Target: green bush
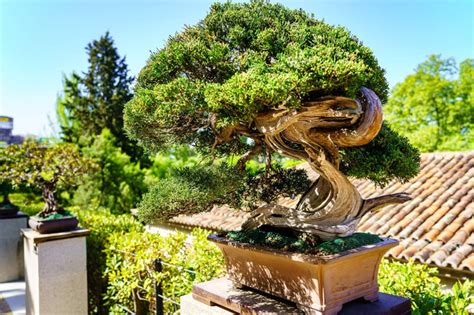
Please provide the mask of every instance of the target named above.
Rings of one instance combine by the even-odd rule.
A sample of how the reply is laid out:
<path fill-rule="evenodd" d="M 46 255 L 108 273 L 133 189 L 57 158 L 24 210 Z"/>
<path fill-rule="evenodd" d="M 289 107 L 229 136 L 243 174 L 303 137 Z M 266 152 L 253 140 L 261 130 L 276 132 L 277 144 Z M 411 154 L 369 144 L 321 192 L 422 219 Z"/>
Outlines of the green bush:
<path fill-rule="evenodd" d="M 193 241 L 191 246 L 187 241 L 187 235 L 180 233 L 167 237 L 140 232 L 124 233 L 115 233 L 109 236 L 109 246 L 105 251 L 107 255 L 107 268 L 103 276 L 108 277 L 109 285 L 105 298 L 111 309 L 117 313 L 123 313 L 118 304 L 123 305 L 133 310 L 133 290 L 139 286 L 144 287 L 140 291 L 140 296 L 149 300 L 153 300 L 152 276 L 162 281 L 165 296 L 177 301 L 180 296 L 190 293 L 193 284 L 221 276 L 223 272 L 224 261 L 221 253 L 215 246 L 206 240 L 208 232 L 204 230 L 194 230 L 192 234 Z M 455 284 L 451 293 L 442 292 L 436 268 L 412 262 L 404 263 L 383 260 L 379 273 L 379 285 L 382 292 L 403 296 L 411 299 L 413 314 L 468 314 L 466 310 L 469 304 L 474 303 L 474 281 L 467 281 Z M 157 258 L 190 270 L 195 270 L 196 274 L 189 273 L 164 265 L 163 273 L 158 274 L 151 272 L 152 261 Z M 167 302 L 165 306 L 165 313 L 172 313 L 178 310 L 174 304 Z M 136 253 L 134 257 L 123 252 Z"/>
<path fill-rule="evenodd" d="M 176 170 L 188 167 L 189 168 L 195 167 L 203 161 L 203 157 L 197 154 L 191 146 L 184 145 L 182 146 L 176 146 L 170 149 L 155 155 L 156 156 L 151 157 L 151 166 L 145 170 L 145 183 L 148 188 L 158 183 L 159 179 L 167 178 L 173 176 Z"/>
<path fill-rule="evenodd" d="M 102 296 L 107 292 L 108 280 L 105 273 L 106 267 L 106 256 L 103 252 L 109 245 L 108 236 L 114 233 L 144 233 L 144 227 L 134 218 L 130 215 L 112 215 L 109 210 L 102 209 L 94 211 L 79 211 L 78 207 L 71 209 L 78 218 L 82 227 L 89 229 L 91 233 L 87 238 L 87 259 L 88 281 L 89 313 L 98 314 L 108 314 L 108 309 Z"/>
<path fill-rule="evenodd" d="M 440 279 L 436 276 L 438 272 L 436 268 L 431 268 L 423 264 L 417 264 L 412 261 L 407 263 L 395 262 L 389 262 L 385 259 L 380 267 L 379 276 L 379 285 L 382 292 L 406 297 L 411 300 L 413 313 L 414 315 L 421 314 L 454 314 L 461 315 L 468 314 L 467 307 L 474 302 L 474 281 L 467 280 L 463 283 L 456 283 L 452 290 L 452 293 L 442 293 Z"/>
<path fill-rule="evenodd" d="M 123 153 L 120 147 L 116 146 L 116 139 L 108 129 L 104 129 L 100 135 L 94 137 L 90 146 L 82 147 L 82 154 L 99 166 L 99 170 L 83 181 L 74 194 L 73 203 L 84 208 L 105 207 L 109 209 L 116 214 L 128 212 L 137 205 L 142 195 L 146 190 L 144 179 L 144 171 L 140 169 L 140 164 L 131 162 L 131 158 L 127 154 Z"/>
<path fill-rule="evenodd" d="M 129 233 L 115 233 L 110 235 L 108 240 L 110 245 L 105 251 L 107 255 L 107 268 L 104 274 L 107 278 L 109 283 L 105 300 L 110 307 L 112 313 L 124 313 L 119 304 L 131 310 L 134 309 L 134 302 L 139 303 L 137 298 L 133 298 L 135 294 L 148 301 L 153 300 L 153 278 L 161 281 L 164 296 L 179 303 L 180 297 L 191 292 L 193 284 L 206 281 L 221 276 L 223 272 L 224 263 L 223 258 L 216 246 L 207 241 L 208 231 L 197 229 L 191 233 L 191 242 L 187 242 L 188 236 L 182 233 L 178 233 L 165 237 L 155 234 L 135 232 Z M 166 262 L 195 272 L 195 273 L 164 265 L 161 273 L 153 272 L 153 261 L 158 258 Z M 164 306 L 166 315 L 178 311 L 178 306 L 165 300 Z"/>

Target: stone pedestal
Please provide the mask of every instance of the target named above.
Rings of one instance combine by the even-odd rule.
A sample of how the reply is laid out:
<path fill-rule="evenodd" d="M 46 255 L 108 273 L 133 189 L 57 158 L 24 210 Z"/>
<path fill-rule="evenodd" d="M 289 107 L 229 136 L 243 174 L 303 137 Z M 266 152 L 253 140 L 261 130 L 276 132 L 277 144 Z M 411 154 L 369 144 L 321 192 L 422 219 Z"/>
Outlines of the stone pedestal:
<path fill-rule="evenodd" d="M 90 231 L 79 228 L 73 231 L 48 234 L 40 234 L 30 229 L 23 229 L 25 262 L 26 300 L 26 313 L 33 315 L 53 315 L 68 314 L 87 315 L 87 280 L 86 257 L 86 237 Z"/>
<path fill-rule="evenodd" d="M 222 278 L 198 284 L 193 287 L 193 293 L 182 297 L 181 300 L 181 315 L 192 315 L 196 314 L 205 315 L 255 314 L 304 314 L 302 310 L 298 309 L 295 304 L 282 299 L 277 298 L 249 289 L 238 289 L 234 288 L 231 281 L 224 278 Z M 344 304 L 342 308 L 337 314 L 342 315 L 407 315 L 411 314 L 410 301 L 405 298 L 382 293 L 379 293 L 377 302 L 367 302 L 362 299 L 354 301 Z M 322 312 L 318 314 L 325 314 L 328 312 Z"/>
<path fill-rule="evenodd" d="M 0 283 L 18 280 L 24 277 L 23 250 L 23 244 L 21 240 L 21 229 L 26 228 L 27 226 L 28 216 L 20 212 L 12 217 L 0 217 Z"/>

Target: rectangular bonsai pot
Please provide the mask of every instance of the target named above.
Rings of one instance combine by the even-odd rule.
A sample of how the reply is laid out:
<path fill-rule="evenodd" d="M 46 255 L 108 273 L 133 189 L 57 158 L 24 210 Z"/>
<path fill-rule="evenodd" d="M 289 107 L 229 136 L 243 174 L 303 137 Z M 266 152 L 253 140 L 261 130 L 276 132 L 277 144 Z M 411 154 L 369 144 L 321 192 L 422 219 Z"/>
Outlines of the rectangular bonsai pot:
<path fill-rule="evenodd" d="M 30 217 L 29 222 L 29 226 L 35 231 L 39 232 L 40 234 L 44 234 L 62 232 L 69 231 L 75 229 L 78 225 L 78 220 L 75 216 L 66 217 L 53 219 L 39 219 L 35 217 Z"/>
<path fill-rule="evenodd" d="M 381 242 L 372 245 L 368 245 L 329 256 L 321 256 L 273 250 L 260 246 L 235 242 L 216 235 L 211 235 L 207 238 L 216 244 L 224 254 L 228 276 L 236 286 L 246 286 L 296 303 L 297 307 L 307 314 L 335 314 L 342 309 L 343 304 L 359 298 L 363 298 L 369 301 L 376 301 L 378 297 L 378 285 L 377 280 L 378 268 L 384 254 L 391 248 L 397 245 L 399 241 L 392 239 L 385 239 Z"/>

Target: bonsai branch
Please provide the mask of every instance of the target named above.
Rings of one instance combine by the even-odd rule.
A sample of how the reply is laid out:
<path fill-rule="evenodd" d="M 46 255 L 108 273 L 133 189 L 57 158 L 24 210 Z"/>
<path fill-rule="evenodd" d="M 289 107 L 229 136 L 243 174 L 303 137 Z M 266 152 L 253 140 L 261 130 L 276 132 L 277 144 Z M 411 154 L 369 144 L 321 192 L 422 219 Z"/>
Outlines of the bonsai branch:
<path fill-rule="evenodd" d="M 385 195 L 378 197 L 372 198 L 365 200 L 358 217 L 362 217 L 369 212 L 375 212 L 388 205 L 393 204 L 401 204 L 412 199 L 409 194 L 405 193 L 397 193 L 395 194 Z"/>
<path fill-rule="evenodd" d="M 255 156 L 261 152 L 262 150 L 261 142 L 259 141 L 254 144 L 254 145 L 251 149 L 241 156 L 236 165 L 236 168 L 241 171 L 245 169 L 246 163 L 250 160 Z"/>

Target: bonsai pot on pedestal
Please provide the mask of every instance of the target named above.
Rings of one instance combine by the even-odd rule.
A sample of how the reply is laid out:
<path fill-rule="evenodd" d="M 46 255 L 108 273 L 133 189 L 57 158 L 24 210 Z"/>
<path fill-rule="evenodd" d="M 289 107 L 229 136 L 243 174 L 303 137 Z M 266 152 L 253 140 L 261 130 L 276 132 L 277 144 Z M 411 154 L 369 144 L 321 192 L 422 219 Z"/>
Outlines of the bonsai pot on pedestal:
<path fill-rule="evenodd" d="M 11 202 L 9 198 L 9 194 L 12 190 L 12 185 L 8 182 L 10 181 L 0 180 L 0 191 L 3 195 L 3 199 L 0 203 L 0 218 L 12 217 L 16 216 L 19 210 L 19 207 L 15 205 Z"/>
<path fill-rule="evenodd" d="M 78 225 L 78 219 L 73 216 L 64 216 L 66 217 L 50 219 L 35 217 L 31 217 L 28 222 L 30 227 L 35 231 L 39 232 L 41 234 L 53 233 L 60 232 L 69 231 L 75 229 Z"/>
<path fill-rule="evenodd" d="M 231 241 L 225 238 L 214 235 L 210 235 L 208 239 L 216 244 L 222 251 L 225 258 L 228 276 L 236 286 L 246 286 L 293 302 L 303 311 L 307 314 L 337 314 L 344 303 L 360 298 L 370 301 L 377 301 L 378 291 L 377 276 L 379 264 L 386 251 L 399 243 L 393 239 L 385 239 L 381 242 L 372 245 L 368 245 L 329 256 L 322 256 L 294 253 L 277 250 L 272 250 L 260 246 Z"/>
<path fill-rule="evenodd" d="M 19 207 L 15 205 L 11 204 L 9 205 L 1 205 L 0 208 L 0 218 L 7 217 L 15 217 L 19 210 Z"/>

